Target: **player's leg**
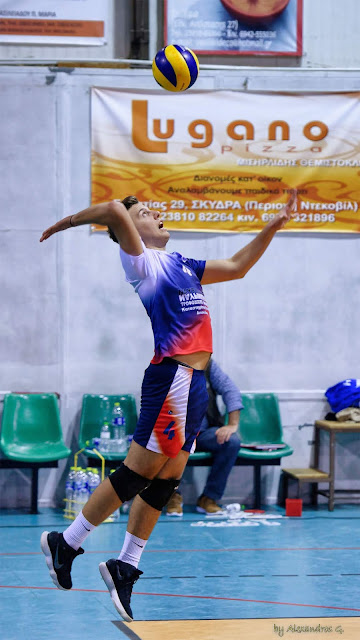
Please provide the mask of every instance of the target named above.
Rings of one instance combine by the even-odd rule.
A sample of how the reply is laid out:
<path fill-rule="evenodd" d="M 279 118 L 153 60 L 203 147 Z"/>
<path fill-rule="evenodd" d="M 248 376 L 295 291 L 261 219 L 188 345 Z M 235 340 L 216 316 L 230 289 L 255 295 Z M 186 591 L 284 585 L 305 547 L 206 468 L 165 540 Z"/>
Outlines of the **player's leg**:
<path fill-rule="evenodd" d="M 167 461 L 147 489 L 135 498 L 129 516 L 127 531 L 132 534 L 147 540 L 149 537 L 155 525 L 162 510 L 166 505 L 175 488 L 179 483 L 188 460 L 189 456 L 189 452 L 181 450 L 176 457 Z"/>
<path fill-rule="evenodd" d="M 147 486 L 171 455 L 175 455 L 181 448 L 180 440 L 184 409 L 186 409 L 188 387 L 191 383 L 191 370 L 180 366 L 174 361 L 165 361 L 159 365 L 150 365 L 145 373 L 142 387 L 141 410 L 139 419 L 126 460 L 116 471 L 97 488 L 84 508 L 63 534 L 56 532 L 43 532 L 41 539 L 41 547 L 54 584 L 61 589 L 71 589 L 72 583 L 70 574 L 73 560 L 84 551 L 80 546 L 92 530 L 125 501 L 132 499 Z M 176 400 L 179 385 L 182 390 L 184 397 L 177 407 Z M 176 416 L 173 421 L 170 405 L 175 398 Z"/>
<path fill-rule="evenodd" d="M 124 620 L 131 623 L 133 616 L 130 601 L 133 586 L 142 572 L 138 570 L 138 565 L 147 542 L 157 522 L 162 510 L 179 482 L 188 459 L 189 453 L 181 450 L 176 457 L 167 461 L 152 482 L 141 494 L 136 496 L 131 507 L 125 539 L 118 559 L 110 559 L 106 562 L 100 563 L 99 569 L 103 579 L 108 588 L 115 607 Z"/>
<path fill-rule="evenodd" d="M 100 524 L 124 502 L 130 500 L 147 486 L 168 460 L 166 456 L 160 453 L 151 451 L 133 441 L 123 464 L 110 477 L 105 479 L 94 492 L 86 504 L 83 509 L 84 516 L 95 526 Z"/>
<path fill-rule="evenodd" d="M 67 590 L 72 588 L 71 571 L 72 563 L 76 557 L 84 552 L 81 545 L 94 528 L 102 522 L 124 502 L 131 499 L 146 487 L 166 462 L 168 458 L 162 454 L 148 450 L 133 441 L 124 464 L 119 467 L 110 479 L 106 478 L 96 489 L 82 510 L 71 524 L 63 533 L 43 531 L 41 538 L 41 545 L 52 580 L 59 589 Z"/>
<path fill-rule="evenodd" d="M 208 400 L 204 373 L 167 359 L 160 365 L 150 366 L 145 375 L 142 392 L 142 410 L 134 437 L 136 441 L 151 449 L 167 455 L 169 459 L 151 483 L 135 500 L 131 509 L 124 547 L 120 555 L 128 560 L 113 559 L 99 565 L 100 572 L 109 590 L 116 609 L 127 622 L 132 620 L 130 602 L 132 587 L 140 574 L 137 565 L 149 536 L 157 521 L 162 509 L 168 501 L 179 481 L 207 406 Z M 150 436 L 147 427 L 149 423 L 153 424 Z"/>

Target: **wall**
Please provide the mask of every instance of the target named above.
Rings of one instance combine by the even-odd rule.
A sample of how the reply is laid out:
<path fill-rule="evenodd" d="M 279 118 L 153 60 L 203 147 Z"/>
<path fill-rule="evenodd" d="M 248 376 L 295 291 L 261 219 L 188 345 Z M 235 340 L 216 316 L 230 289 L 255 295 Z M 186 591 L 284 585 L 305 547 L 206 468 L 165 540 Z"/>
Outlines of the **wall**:
<path fill-rule="evenodd" d="M 58 391 L 61 395 L 61 417 L 66 443 L 76 451 L 82 394 L 86 392 L 130 392 L 138 399 L 142 375 L 152 353 L 152 337 L 145 312 L 121 272 L 116 246 L 103 234 L 91 234 L 86 226 L 58 235 L 39 245 L 40 232 L 61 217 L 86 207 L 90 200 L 90 148 L 89 87 L 153 88 L 150 70 L 75 70 L 69 73 L 38 67 L 1 67 L 0 72 L 0 125 L 1 153 L 0 228 L 0 285 L 2 296 L 0 311 L 0 390 Z M 359 237 L 355 235 L 288 234 L 276 237 L 266 254 L 243 281 L 205 287 L 213 319 L 215 356 L 243 390 L 273 390 L 279 394 L 286 441 L 295 447 L 295 455 L 286 461 L 287 466 L 307 466 L 311 458 L 312 427 L 298 427 L 324 415 L 327 410 L 323 395 L 325 388 L 346 377 L 358 377 L 359 341 L 356 322 L 360 311 L 358 291 Z M 228 70 L 226 74 L 205 70 L 199 79 L 199 89 L 245 87 L 252 91 L 271 86 L 272 90 L 315 89 L 321 91 L 354 90 L 359 86 L 360 72 L 288 70 Z M 201 258 L 229 256 L 247 243 L 252 236 L 174 233 L 168 249 Z M 29 479 L 26 472 L 0 472 L 0 507 L 27 504 Z M 58 470 L 40 473 L 40 505 L 59 503 L 63 495 L 65 470 L 69 463 L 61 462 Z M 358 443 L 355 438 L 342 441 L 338 459 L 339 477 L 346 484 L 347 472 L 352 485 L 357 476 Z M 235 469 L 224 499 L 245 502 L 252 486 L 251 469 Z M 275 502 L 280 469 L 270 469 L 263 475 L 268 502 Z M 196 470 L 192 485 L 185 489 L 186 497 L 193 502 L 202 483 L 202 470 Z M 344 472 L 344 460 L 352 462 Z"/>
<path fill-rule="evenodd" d="M 303 0 L 303 55 L 298 58 L 279 56 L 200 56 L 201 64 L 220 64 L 268 68 L 273 67 L 332 68 L 355 68 L 359 66 L 360 51 L 355 45 L 360 26 L 360 16 L 358 0 L 313 0 Z M 164 46 L 163 35 L 163 18 L 164 0 L 147 0 L 149 16 L 147 14 L 145 0 L 102 0 L 108 7 L 107 41 L 104 46 L 81 47 L 51 46 L 33 46 L 0 44 L 0 60 L 62 60 L 95 59 L 110 60 L 114 58 L 125 58 L 129 56 L 131 40 L 137 39 L 140 58 L 146 59 L 145 46 L 148 37 L 147 28 L 149 26 L 150 50 L 148 58 L 153 57 L 158 49 Z"/>

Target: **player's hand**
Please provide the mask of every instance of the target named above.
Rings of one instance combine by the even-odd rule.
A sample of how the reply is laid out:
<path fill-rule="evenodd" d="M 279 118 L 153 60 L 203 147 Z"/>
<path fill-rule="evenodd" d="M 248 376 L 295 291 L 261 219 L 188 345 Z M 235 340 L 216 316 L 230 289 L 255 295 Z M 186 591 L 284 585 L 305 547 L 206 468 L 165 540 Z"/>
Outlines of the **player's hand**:
<path fill-rule="evenodd" d="M 217 440 L 218 444 L 223 444 L 229 440 L 231 436 L 234 432 L 233 428 L 227 425 L 217 429 L 215 433 Z"/>
<path fill-rule="evenodd" d="M 279 229 L 283 228 L 291 218 L 297 211 L 297 189 L 292 189 L 291 193 L 287 203 L 280 210 L 274 219 L 277 227 Z"/>
<path fill-rule="evenodd" d="M 40 243 L 47 239 L 54 234 L 60 231 L 66 230 L 72 226 L 70 223 L 71 216 L 68 216 L 57 222 L 53 225 L 44 231 L 40 239 Z"/>

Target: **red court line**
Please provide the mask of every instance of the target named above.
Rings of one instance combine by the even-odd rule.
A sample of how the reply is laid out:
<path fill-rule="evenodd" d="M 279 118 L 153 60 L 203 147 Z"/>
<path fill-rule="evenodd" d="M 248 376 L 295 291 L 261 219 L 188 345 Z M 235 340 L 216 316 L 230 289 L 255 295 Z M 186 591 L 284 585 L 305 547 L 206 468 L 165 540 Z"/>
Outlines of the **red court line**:
<path fill-rule="evenodd" d="M 0 585 L 0 588 L 9 589 L 18 589 L 41 590 L 47 590 L 58 591 L 57 587 L 50 587 L 34 586 L 14 585 Z M 108 593 L 108 591 L 107 590 L 99 589 L 82 589 L 72 588 L 71 591 L 78 592 L 85 592 L 104 593 Z"/>
<path fill-rule="evenodd" d="M 230 548 L 198 549 L 194 548 L 184 549 L 145 549 L 143 553 L 180 553 L 203 552 L 214 552 L 218 553 L 223 552 L 241 552 L 264 551 L 330 551 L 360 550 L 360 547 L 310 547 L 308 548 L 292 547 L 286 548 Z M 17 555 L 21 556 L 34 555 L 42 555 L 41 551 L 32 552 L 1 552 L 0 556 L 10 556 Z M 119 549 L 115 550 L 87 550 L 85 554 L 104 554 L 119 553 Z"/>
<path fill-rule="evenodd" d="M 307 548 L 293 547 L 288 548 L 231 548 L 227 549 L 223 548 L 216 549 L 177 549 L 171 550 L 162 549 L 156 550 L 145 549 L 143 553 L 164 553 L 195 552 L 227 552 L 270 551 L 317 551 L 356 550 L 360 550 L 360 547 L 319 547 L 321 548 L 313 547 Z M 92 553 L 98 553 L 93 551 Z"/>
<path fill-rule="evenodd" d="M 163 597 L 186 598 L 197 599 L 206 599 L 220 601 L 242 602 L 249 603 L 256 603 L 277 605 L 286 606 L 307 607 L 312 608 L 332 610 L 349 611 L 360 612 L 360 609 L 356 608 L 330 606 L 299 603 L 279 602 L 263 600 L 238 598 L 217 596 L 209 596 L 195 595 L 179 594 L 159 593 L 137 592 L 133 592 L 133 595 L 137 595 Z M 9 589 L 51 590 L 57 591 L 56 587 L 23 586 L 9 585 L 0 585 L 0 588 Z M 108 593 L 108 590 L 92 589 L 76 589 L 76 588 L 71 591 L 79 592 L 102 593 Z"/>

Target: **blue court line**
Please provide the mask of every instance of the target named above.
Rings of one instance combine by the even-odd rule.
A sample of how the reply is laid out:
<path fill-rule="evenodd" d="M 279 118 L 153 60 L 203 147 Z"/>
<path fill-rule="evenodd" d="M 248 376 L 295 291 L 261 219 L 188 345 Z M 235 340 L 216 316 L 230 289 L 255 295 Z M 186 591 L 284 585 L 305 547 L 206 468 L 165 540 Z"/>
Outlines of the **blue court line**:
<path fill-rule="evenodd" d="M 232 548 L 196 549 L 192 548 L 186 549 L 145 549 L 143 553 L 197 553 L 202 552 L 206 553 L 210 552 L 214 552 L 218 553 L 223 552 L 235 552 L 270 551 L 306 551 L 329 551 L 360 550 L 360 547 L 308 547 L 304 548 L 296 547 L 285 547 L 281 548 L 263 547 L 257 547 L 253 548 Z M 0 557 L 15 556 L 31 556 L 42 555 L 42 551 L 30 552 L 10 552 L 0 552 Z M 119 553 L 118 549 L 114 550 L 86 550 L 86 554 L 100 554 Z"/>
<path fill-rule="evenodd" d="M 299 603 L 280 602 L 264 600 L 239 598 L 216 596 L 208 596 L 184 594 L 153 593 L 145 592 L 135 592 L 134 590 L 133 595 L 179 598 L 187 598 L 203 600 L 209 600 L 235 602 L 257 603 L 264 604 L 268 604 L 284 606 L 307 607 L 311 608 L 331 610 L 348 611 L 360 612 L 360 609 L 356 608 L 330 606 Z M 0 585 L 0 588 L 8 589 L 58 591 L 56 587 L 23 586 L 5 585 Z M 108 590 L 92 589 L 82 589 L 74 588 L 71 590 L 75 592 L 98 593 L 108 593 Z"/>

